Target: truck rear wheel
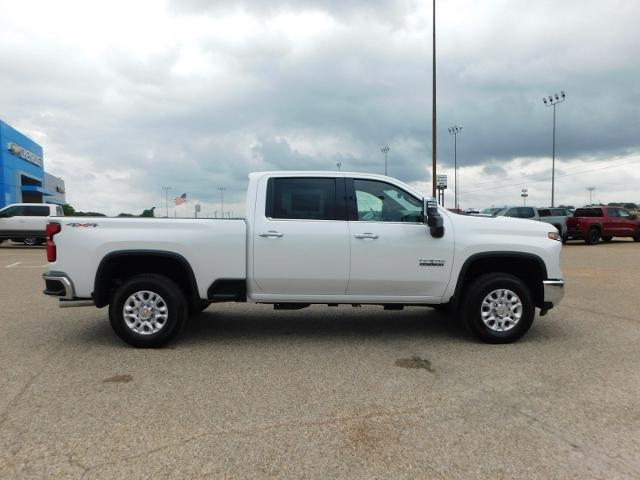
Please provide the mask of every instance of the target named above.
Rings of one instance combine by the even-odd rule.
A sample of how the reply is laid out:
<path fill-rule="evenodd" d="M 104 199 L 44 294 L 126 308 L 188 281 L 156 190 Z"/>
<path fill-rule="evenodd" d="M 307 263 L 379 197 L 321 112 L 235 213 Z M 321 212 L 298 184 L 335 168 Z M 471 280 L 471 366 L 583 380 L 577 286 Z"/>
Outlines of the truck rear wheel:
<path fill-rule="evenodd" d="M 186 321 L 188 313 L 186 301 L 184 295 L 178 286 L 170 279 L 162 275 L 150 274 L 143 274 L 131 278 L 118 288 L 112 297 L 109 307 L 110 323 L 115 333 L 128 344 L 137 347 L 160 347 L 176 337 L 182 329 Z"/>
<path fill-rule="evenodd" d="M 585 237 L 585 243 L 589 245 L 595 245 L 599 242 L 600 238 L 600 231 L 596 228 L 591 228 L 587 233 Z"/>
<path fill-rule="evenodd" d="M 490 273 L 481 276 L 474 280 L 466 290 L 464 301 L 463 319 L 466 326 L 476 337 L 487 343 L 501 344 L 514 342 L 525 334 L 530 328 L 534 319 L 535 309 L 529 289 L 522 281 L 513 275 L 502 273 Z"/>

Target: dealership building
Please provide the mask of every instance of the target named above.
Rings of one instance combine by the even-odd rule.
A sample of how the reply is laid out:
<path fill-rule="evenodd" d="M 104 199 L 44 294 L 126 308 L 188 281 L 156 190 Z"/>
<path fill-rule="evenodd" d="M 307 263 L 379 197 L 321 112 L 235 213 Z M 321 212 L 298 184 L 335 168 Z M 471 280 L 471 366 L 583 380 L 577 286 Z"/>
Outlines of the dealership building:
<path fill-rule="evenodd" d="M 44 172 L 43 151 L 41 146 L 0 119 L 0 208 L 13 203 L 42 203 L 65 204 L 65 189 L 64 180 Z"/>

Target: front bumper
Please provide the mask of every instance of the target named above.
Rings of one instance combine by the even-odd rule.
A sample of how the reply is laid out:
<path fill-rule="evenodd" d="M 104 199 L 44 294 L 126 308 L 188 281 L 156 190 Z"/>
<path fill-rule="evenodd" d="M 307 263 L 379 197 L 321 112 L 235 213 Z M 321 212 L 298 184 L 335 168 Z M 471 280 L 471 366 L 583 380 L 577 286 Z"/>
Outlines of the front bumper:
<path fill-rule="evenodd" d="M 547 309 L 558 305 L 564 296 L 564 287 L 565 283 L 564 280 L 556 279 L 551 280 L 543 280 L 544 302 L 545 306 L 547 306 Z"/>
<path fill-rule="evenodd" d="M 46 295 L 53 296 L 59 298 L 59 307 L 86 306 L 95 305 L 92 299 L 87 299 L 77 298 L 75 295 L 75 291 L 72 280 L 63 272 L 50 271 L 43 273 L 43 278 L 45 282 L 45 290 L 42 292 Z"/>

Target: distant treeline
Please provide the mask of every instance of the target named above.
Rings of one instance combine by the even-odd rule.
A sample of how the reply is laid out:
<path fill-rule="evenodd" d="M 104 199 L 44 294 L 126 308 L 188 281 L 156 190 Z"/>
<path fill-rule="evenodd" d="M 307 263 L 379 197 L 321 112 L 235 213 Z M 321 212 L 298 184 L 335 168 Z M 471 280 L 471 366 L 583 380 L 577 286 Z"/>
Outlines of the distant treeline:
<path fill-rule="evenodd" d="M 97 212 L 90 212 L 76 211 L 72 205 L 68 204 L 64 204 L 63 209 L 65 216 L 91 216 L 106 217 L 107 215 Z M 128 213 L 121 213 L 116 216 L 121 217 L 147 217 L 151 218 L 155 217 L 155 207 L 151 207 L 153 208 L 143 210 L 141 214 L 137 215 Z"/>

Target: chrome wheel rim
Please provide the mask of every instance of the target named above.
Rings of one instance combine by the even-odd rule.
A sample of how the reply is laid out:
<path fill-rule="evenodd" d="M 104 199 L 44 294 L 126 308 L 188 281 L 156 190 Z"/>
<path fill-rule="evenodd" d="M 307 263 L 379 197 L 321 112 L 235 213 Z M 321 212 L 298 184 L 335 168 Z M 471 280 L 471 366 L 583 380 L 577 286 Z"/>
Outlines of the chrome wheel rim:
<path fill-rule="evenodd" d="M 154 292 L 144 290 L 135 292 L 126 299 L 123 309 L 123 316 L 126 326 L 135 333 L 143 335 L 149 335 L 157 333 L 167 324 L 168 316 L 168 308 L 164 299 L 158 294 Z"/>
<path fill-rule="evenodd" d="M 497 289 L 486 295 L 481 305 L 481 317 L 483 322 L 490 330 L 498 332 L 504 332 L 513 329 L 519 322 L 522 317 L 523 311 L 523 307 L 522 302 L 516 293 L 507 289 Z"/>
<path fill-rule="evenodd" d="M 36 239 L 31 237 L 28 237 L 24 239 L 23 243 L 28 246 L 33 246 L 35 245 L 37 241 Z"/>

